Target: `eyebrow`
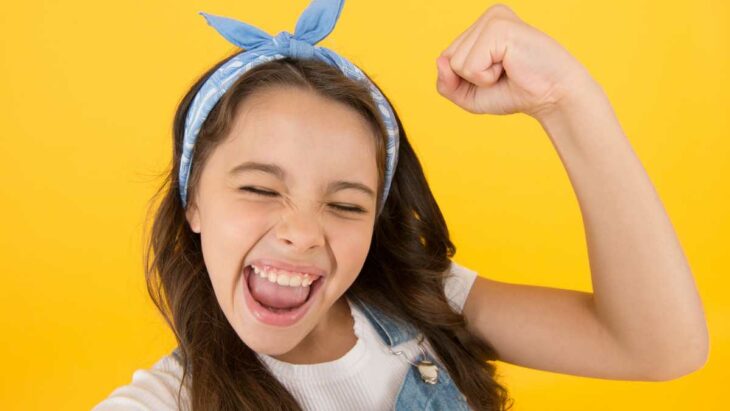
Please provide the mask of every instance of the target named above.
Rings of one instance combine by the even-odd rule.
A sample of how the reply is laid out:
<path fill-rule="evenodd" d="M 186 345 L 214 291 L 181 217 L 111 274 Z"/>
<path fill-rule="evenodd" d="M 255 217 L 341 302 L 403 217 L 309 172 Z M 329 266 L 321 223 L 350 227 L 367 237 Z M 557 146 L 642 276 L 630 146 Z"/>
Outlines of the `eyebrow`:
<path fill-rule="evenodd" d="M 280 167 L 274 164 L 251 161 L 247 161 L 236 166 L 229 173 L 229 175 L 234 175 L 250 171 L 258 171 L 271 174 L 283 181 L 286 179 L 286 172 Z M 327 193 L 335 192 L 346 189 L 352 189 L 360 191 L 371 197 L 375 197 L 374 191 L 366 185 L 361 183 L 352 181 L 339 180 L 330 183 L 327 189 Z"/>

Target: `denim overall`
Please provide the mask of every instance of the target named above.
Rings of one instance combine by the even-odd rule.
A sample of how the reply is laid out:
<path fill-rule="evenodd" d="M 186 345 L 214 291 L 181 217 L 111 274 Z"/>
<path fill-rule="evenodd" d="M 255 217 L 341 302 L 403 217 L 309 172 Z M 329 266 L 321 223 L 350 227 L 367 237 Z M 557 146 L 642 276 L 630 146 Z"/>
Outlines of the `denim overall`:
<path fill-rule="evenodd" d="M 423 381 L 417 368 L 411 365 L 407 374 L 399 389 L 395 403 L 395 411 L 429 410 L 470 411 L 467 401 L 443 367 L 432 357 L 419 353 L 413 362 L 417 362 L 425 358 L 439 367 L 437 384 L 429 384 Z M 388 316 L 376 307 L 367 305 L 357 300 L 350 300 L 358 306 L 371 323 L 385 343 L 391 348 L 397 345 L 419 337 L 420 332 L 410 324 L 402 322 Z"/>

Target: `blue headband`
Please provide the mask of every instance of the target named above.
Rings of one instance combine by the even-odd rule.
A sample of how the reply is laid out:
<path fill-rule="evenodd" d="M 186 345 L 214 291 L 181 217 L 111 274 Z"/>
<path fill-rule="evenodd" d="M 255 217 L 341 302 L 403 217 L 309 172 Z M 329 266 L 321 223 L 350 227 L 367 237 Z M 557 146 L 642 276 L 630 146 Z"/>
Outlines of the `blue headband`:
<path fill-rule="evenodd" d="M 386 167 L 381 211 L 387 197 L 396 165 L 399 142 L 398 126 L 391 106 L 377 88 L 356 66 L 330 49 L 318 46 L 314 46 L 332 31 L 344 4 L 344 0 L 313 0 L 298 19 L 294 34 L 283 31 L 273 37 L 261 30 L 249 24 L 224 17 L 215 16 L 201 12 L 209 24 L 231 43 L 245 50 L 232 58 L 217 69 L 204 83 L 195 96 L 187 112 L 185 124 L 183 148 L 179 171 L 179 186 L 183 207 L 186 207 L 187 188 L 194 146 L 200 129 L 206 118 L 217 102 L 241 75 L 258 64 L 289 56 L 302 59 L 315 58 L 336 67 L 348 77 L 360 81 L 365 81 L 374 100 L 378 107 L 387 131 L 386 156 Z"/>

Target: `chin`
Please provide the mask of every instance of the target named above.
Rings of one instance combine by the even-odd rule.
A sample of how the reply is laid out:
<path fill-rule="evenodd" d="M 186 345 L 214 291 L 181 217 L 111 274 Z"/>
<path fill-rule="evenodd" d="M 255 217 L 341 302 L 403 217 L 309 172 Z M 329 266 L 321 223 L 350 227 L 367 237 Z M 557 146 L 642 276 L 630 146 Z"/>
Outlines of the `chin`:
<path fill-rule="evenodd" d="M 276 356 L 285 354 L 291 351 L 301 341 L 288 337 L 271 335 L 269 336 L 261 336 L 252 340 L 250 339 L 242 339 L 243 342 L 252 350 L 260 354 L 263 354 L 271 356 Z"/>

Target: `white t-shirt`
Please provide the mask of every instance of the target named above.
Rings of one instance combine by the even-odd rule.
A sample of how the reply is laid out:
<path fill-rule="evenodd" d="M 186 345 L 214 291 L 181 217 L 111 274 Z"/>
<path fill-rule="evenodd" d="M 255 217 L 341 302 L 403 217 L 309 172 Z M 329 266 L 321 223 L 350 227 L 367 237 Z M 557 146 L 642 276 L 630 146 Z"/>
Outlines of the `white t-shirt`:
<path fill-rule="evenodd" d="M 355 304 L 349 304 L 354 322 L 354 332 L 358 338 L 356 344 L 343 356 L 333 361 L 315 364 L 294 364 L 283 362 L 264 354 L 257 354 L 273 374 L 295 398 L 305 410 L 331 411 L 350 410 L 380 410 L 393 409 L 398 390 L 411 365 L 402 357 L 391 353 L 373 326 Z M 138 369 L 133 373 L 131 383 L 117 388 L 103 401 L 94 407 L 91 411 L 169 411 L 178 410 L 176 399 L 182 375 L 182 366 L 171 353 L 163 357 L 149 369 Z M 460 312 L 478 273 L 452 262 L 453 276 L 449 276 L 445 284 L 445 293 L 452 307 Z M 394 351 L 402 351 L 411 362 L 420 351 L 414 339 L 393 347 Z M 188 390 L 182 389 L 183 404 L 188 402 Z M 423 348 L 433 354 L 428 341 L 424 341 Z"/>

